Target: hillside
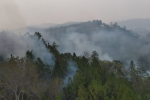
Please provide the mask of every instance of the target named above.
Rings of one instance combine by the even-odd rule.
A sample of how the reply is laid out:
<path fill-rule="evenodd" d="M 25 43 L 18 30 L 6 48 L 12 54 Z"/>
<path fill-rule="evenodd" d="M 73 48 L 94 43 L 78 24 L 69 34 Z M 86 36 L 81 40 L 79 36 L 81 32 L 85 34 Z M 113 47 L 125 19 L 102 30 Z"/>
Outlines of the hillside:
<path fill-rule="evenodd" d="M 119 23 L 117 24 L 123 27 L 126 26 L 127 29 L 131 29 L 135 32 L 139 34 L 141 36 L 145 36 L 150 33 L 150 19 L 132 19 L 124 21 L 120 21 L 116 22 Z"/>
<path fill-rule="evenodd" d="M 98 52 L 100 56 L 98 57 L 102 60 L 107 60 L 111 61 L 115 59 L 124 62 L 124 64 L 129 64 L 130 61 L 133 60 L 143 65 L 147 68 L 149 68 L 149 61 L 150 57 L 149 56 L 150 52 L 148 51 L 150 43 L 149 37 L 142 37 L 138 34 L 130 30 L 128 30 L 119 26 L 115 23 L 110 25 L 108 25 L 98 20 L 93 20 L 95 21 L 83 22 L 79 23 L 70 25 L 68 26 L 64 26 L 53 28 L 48 28 L 42 31 L 41 32 L 43 37 L 47 42 L 52 43 L 54 40 L 58 46 L 59 44 L 58 50 L 62 53 L 68 52 L 72 53 L 75 52 L 78 56 L 83 55 L 83 52 L 87 52 L 91 54 L 93 50 Z"/>
<path fill-rule="evenodd" d="M 121 27 L 116 24 L 108 25 L 98 20 L 91 21 L 72 24 L 70 25 L 43 29 L 39 32 L 35 32 L 34 34 L 27 33 L 23 35 L 19 35 L 8 31 L 4 31 L 0 32 L 0 85 L 0 100 L 10 100 L 14 99 L 19 100 L 150 100 L 150 88 L 149 81 L 150 83 L 149 67 L 150 63 L 149 62 L 150 57 L 149 44 L 150 44 L 149 37 L 142 38 L 137 34 L 131 31 Z"/>

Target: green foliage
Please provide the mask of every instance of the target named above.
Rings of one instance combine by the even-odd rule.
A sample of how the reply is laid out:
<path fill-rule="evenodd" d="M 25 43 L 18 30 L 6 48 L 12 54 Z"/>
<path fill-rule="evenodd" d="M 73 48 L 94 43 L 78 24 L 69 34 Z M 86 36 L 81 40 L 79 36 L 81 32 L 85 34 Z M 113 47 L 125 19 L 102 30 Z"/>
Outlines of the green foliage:
<path fill-rule="evenodd" d="M 90 93 L 90 100 L 97 100 L 102 99 L 103 94 L 102 90 L 103 92 L 103 88 L 102 83 L 100 80 L 91 80 L 93 81 L 89 84 L 88 88 Z"/>
<path fill-rule="evenodd" d="M 36 98 L 42 100 L 52 100 L 50 99 L 57 100 L 110 100 L 149 100 L 150 98 L 150 79 L 145 69 L 141 66 L 140 65 L 136 66 L 132 60 L 130 64 L 129 70 L 128 70 L 124 67 L 123 63 L 117 60 L 115 60 L 112 62 L 99 60 L 97 54 L 93 52 L 95 56 L 91 55 L 91 57 L 79 57 L 74 53 L 72 56 L 70 53 L 60 54 L 55 47 L 54 52 L 56 56 L 55 63 L 55 64 L 51 74 L 47 74 L 50 70 L 51 71 L 48 66 L 44 64 L 42 60 L 38 57 L 35 63 L 37 66 L 37 70 L 40 76 L 41 77 L 37 77 L 42 79 L 42 83 L 44 87 L 40 87 L 40 90 L 44 92 L 37 94 L 40 96 L 36 96 L 30 95 L 29 97 L 29 89 L 25 89 L 24 92 L 24 98 Z M 63 76 L 65 76 L 65 72 L 67 71 L 67 61 L 72 60 L 77 63 L 78 69 L 72 81 L 69 80 L 68 85 L 64 87 L 62 91 L 59 91 L 62 83 Z M 26 62 L 22 59 L 15 58 L 12 54 L 10 59 L 8 63 L 15 65 L 18 63 L 18 59 L 21 64 L 25 63 Z M 7 94 L 8 89 L 4 89 L 4 87 L 0 88 L 0 95 L 4 95 Z M 32 52 L 28 51 L 27 54 L 28 55 L 27 60 L 31 60 L 32 62 L 31 56 L 32 58 Z M 45 76 L 43 75 L 49 75 L 49 80 L 46 80 Z M 15 70 L 13 71 L 19 72 L 19 70 Z M 36 91 L 34 95 L 37 95 Z M 89 62 L 89 58 L 90 60 L 91 58 L 90 63 Z"/>
<path fill-rule="evenodd" d="M 68 85 L 64 88 L 64 92 L 66 100 L 149 100 L 149 93 L 150 88 L 148 85 L 144 85 L 144 83 L 149 84 L 145 82 L 149 80 L 144 76 L 146 75 L 145 71 L 142 66 L 137 67 L 137 69 L 134 68 L 134 62 L 132 62 L 132 69 L 131 66 L 129 71 L 123 66 L 122 62 L 115 60 L 113 62 L 105 61 L 101 61 L 96 58 L 98 57 L 91 57 L 92 59 L 91 63 L 89 65 L 87 58 L 83 57 L 81 58 L 76 57 L 73 61 L 77 62 L 78 68 L 79 68 L 74 77 L 74 78 L 73 82 Z M 133 75 L 136 75 L 136 79 L 138 74 L 138 83 L 132 83 L 129 81 L 130 79 L 128 75 L 131 75 L 133 78 Z M 143 86 L 147 86 L 147 90 L 145 87 L 145 90 Z M 136 88 L 133 87 L 136 86 Z M 140 80 L 140 84 L 139 82 Z"/>
<path fill-rule="evenodd" d="M 129 67 L 129 68 L 124 67 L 123 63 L 117 60 L 109 61 L 105 61 L 99 60 L 99 54 L 94 50 L 90 58 L 89 54 L 85 51 L 83 57 L 78 57 L 74 52 L 72 56 L 70 52 L 68 53 L 60 54 L 56 47 L 58 47 L 56 43 L 51 44 L 53 45 L 47 44 L 43 41 L 45 45 L 54 56 L 55 64 L 52 69 L 52 66 L 46 65 L 40 58 L 34 59 L 33 51 L 26 51 L 26 59 L 20 59 L 12 55 L 8 62 L 4 62 L 0 63 L 0 97 L 5 97 L 9 94 L 9 99 L 12 98 L 14 99 L 15 96 L 13 92 L 15 88 L 14 88 L 16 83 L 19 84 L 16 91 L 21 93 L 16 95 L 19 99 L 23 93 L 22 98 L 26 99 L 39 100 L 150 100 L 150 77 L 147 73 L 145 69 L 140 65 L 136 65 L 132 60 Z M 69 78 L 67 86 L 62 89 L 62 81 L 67 72 L 68 62 L 70 60 L 77 64 L 78 68 L 75 75 L 74 75 L 73 79 Z M 40 38 L 41 38 L 40 32 L 35 34 Z M 101 24 L 96 21 L 94 23 Z M 7 86 L 9 81 L 9 88 Z"/>
<path fill-rule="evenodd" d="M 34 58 L 33 52 L 28 50 L 26 53 L 26 58 L 29 59 L 33 60 Z"/>
<path fill-rule="evenodd" d="M 33 52 L 28 50 L 26 53 L 26 57 L 21 59 L 12 55 L 8 61 L 4 61 L 4 57 L 0 56 L 0 99 L 11 100 L 19 100 L 22 96 L 22 100 L 82 100 L 150 100 L 150 77 L 142 65 L 136 65 L 132 60 L 128 69 L 124 66 L 122 62 L 118 60 L 113 60 L 113 62 L 109 61 L 103 61 L 99 59 L 99 54 L 95 51 L 93 51 L 91 56 L 86 52 L 84 52 L 84 55 L 79 57 L 74 52 L 72 56 L 72 54 L 68 52 L 63 54 L 57 50 L 58 46 L 54 41 L 52 44 L 47 43 L 42 37 L 41 33 L 35 32 L 34 36 L 41 40 L 45 46 L 53 56 L 53 60 L 56 62 L 54 66 L 47 65 L 39 58 L 35 59 Z M 110 31 L 118 29 L 118 30 L 122 30 L 127 33 L 131 33 L 131 36 L 137 36 L 130 32 L 124 28 L 119 27 L 116 23 L 108 25 L 99 20 L 95 20 L 87 22 L 83 23 L 75 24 L 69 26 L 65 26 L 54 28 L 46 29 L 46 31 L 50 32 L 59 39 L 58 34 L 62 33 L 66 33 L 66 30 L 71 27 L 75 27 L 75 32 L 79 33 L 88 34 L 96 30 L 105 30 Z M 72 61 L 77 64 L 78 68 L 75 75 L 74 75 L 73 79 L 69 78 L 67 86 L 62 89 L 62 81 L 67 74 L 68 70 L 68 61 Z"/>
<path fill-rule="evenodd" d="M 61 55 L 57 49 L 58 46 L 54 41 L 52 45 L 48 44 L 48 46 L 47 47 L 54 56 L 55 58 L 54 57 L 55 63 L 52 74 L 54 77 L 64 77 L 66 70 L 67 72 L 67 67 L 68 65 L 67 60 L 71 58 L 69 57 L 73 58 L 72 57 L 70 53 L 62 54 Z"/>
<path fill-rule="evenodd" d="M 99 56 L 97 52 L 95 51 L 93 51 L 91 57 L 93 60 L 94 58 L 98 59 L 98 55 Z"/>
<path fill-rule="evenodd" d="M 40 88 L 36 85 L 38 82 L 40 87 L 40 79 L 37 77 L 39 76 L 37 70 L 36 64 L 31 60 L 25 59 L 24 58 L 20 59 L 18 57 L 14 57 L 12 54 L 11 57 L 8 61 L 8 62 L 1 63 L 0 66 L 0 81 L 1 87 L 5 88 L 4 89 L 3 94 L 8 95 L 6 94 L 11 93 L 12 96 L 13 94 L 16 99 L 17 100 L 21 97 L 21 93 L 22 94 L 22 98 L 23 98 L 23 94 L 28 94 L 33 95 L 34 93 L 34 95 L 38 93 L 40 93 L 41 92 L 37 90 Z"/>
<path fill-rule="evenodd" d="M 34 35 L 38 37 L 40 39 L 42 37 L 41 33 L 37 32 L 36 31 Z"/>
<path fill-rule="evenodd" d="M 63 94 L 59 93 L 58 94 L 55 98 L 55 100 L 63 100 L 62 95 Z"/>

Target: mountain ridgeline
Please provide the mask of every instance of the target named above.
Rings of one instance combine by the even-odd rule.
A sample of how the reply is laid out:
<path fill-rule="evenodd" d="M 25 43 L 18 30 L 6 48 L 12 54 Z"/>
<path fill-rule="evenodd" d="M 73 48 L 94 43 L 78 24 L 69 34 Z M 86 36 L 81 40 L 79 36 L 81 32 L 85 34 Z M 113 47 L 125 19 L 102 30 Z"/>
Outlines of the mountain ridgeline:
<path fill-rule="evenodd" d="M 56 27 L 44 29 L 40 29 L 40 32 L 36 32 L 33 34 L 28 33 L 23 35 L 19 35 L 6 31 L 0 32 L 0 85 L 0 100 L 150 100 L 150 77 L 148 73 L 150 64 L 149 62 L 150 56 L 149 46 L 150 44 L 149 37 L 141 37 L 137 34 L 125 28 L 120 27 L 116 23 L 108 25 L 98 20 L 93 20 L 95 21 L 84 22 L 72 24 L 72 25 Z"/>
<path fill-rule="evenodd" d="M 84 52 L 88 52 L 90 54 L 94 51 L 98 52 L 100 56 L 98 57 L 102 60 L 108 60 L 110 61 L 115 60 L 119 60 L 123 62 L 125 64 L 129 64 L 131 60 L 133 60 L 141 64 L 146 68 L 148 69 L 150 68 L 149 64 L 150 56 L 149 48 L 150 50 L 150 43 L 149 36 L 143 37 L 139 37 L 143 34 L 140 35 L 136 33 L 131 30 L 127 30 L 124 26 L 123 28 L 117 25 L 117 23 L 112 23 L 108 25 L 99 20 L 95 20 L 93 21 L 79 23 L 67 26 L 57 27 L 45 29 L 42 31 L 42 35 L 47 42 L 51 43 L 54 41 L 59 45 L 58 50 L 62 53 L 68 52 L 73 53 L 75 52 L 78 56 L 83 55 Z"/>

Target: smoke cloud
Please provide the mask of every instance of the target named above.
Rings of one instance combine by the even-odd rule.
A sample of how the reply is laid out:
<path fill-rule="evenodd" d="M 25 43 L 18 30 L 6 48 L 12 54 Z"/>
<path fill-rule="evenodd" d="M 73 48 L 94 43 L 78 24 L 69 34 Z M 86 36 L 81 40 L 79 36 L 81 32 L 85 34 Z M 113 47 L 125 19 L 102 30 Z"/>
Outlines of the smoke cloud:
<path fill-rule="evenodd" d="M 29 50 L 31 51 L 32 50 L 35 57 L 36 58 L 40 57 L 42 61 L 46 64 L 51 65 L 53 66 L 54 64 L 53 56 L 52 55 L 48 49 L 47 49 L 42 41 L 43 40 L 39 40 L 38 37 L 28 34 L 22 35 L 15 34 L 7 31 L 4 31 L 0 32 L 0 56 L 4 57 L 4 59 L 5 59 L 9 58 L 12 53 L 15 56 L 21 57 L 25 57 L 26 51 Z"/>
<path fill-rule="evenodd" d="M 150 19 L 128 19 L 130 20 L 120 21 L 117 22 L 119 26 L 125 27 L 124 26 L 128 29 L 130 29 L 137 33 L 139 36 L 143 37 L 147 37 L 147 36 L 150 32 Z"/>
<path fill-rule="evenodd" d="M 115 60 L 119 60 L 123 62 L 125 64 L 129 64 L 131 60 L 133 60 L 140 63 L 145 67 L 149 69 L 150 63 L 149 64 L 150 58 L 150 39 L 149 41 L 150 36 L 148 33 L 146 37 L 141 37 L 141 35 L 139 35 L 131 31 L 128 31 L 122 28 L 114 28 L 114 30 L 109 31 L 106 26 L 98 26 L 104 28 L 103 29 L 97 30 L 93 30 L 89 33 L 81 32 L 82 30 L 86 30 L 86 27 L 83 27 L 80 32 L 78 26 L 78 30 L 76 25 L 66 28 L 66 26 L 60 28 L 58 27 L 51 32 L 44 29 L 40 30 L 40 32 L 45 40 L 51 44 L 55 41 L 57 45 L 59 45 L 58 49 L 60 53 L 64 53 L 69 52 L 73 54 L 75 52 L 77 56 L 81 56 L 85 53 L 83 52 L 87 52 L 91 55 L 93 51 L 98 51 L 100 60 L 108 60 L 110 61 Z M 40 49 L 37 49 L 37 53 L 34 51 L 35 54 L 38 55 L 38 52 L 42 51 L 42 48 L 41 48 L 38 47 L 43 47 L 43 48 L 46 52 L 44 55 L 44 51 L 40 54 L 47 56 L 45 55 L 50 51 L 45 50 L 45 47 L 42 46 L 42 43 L 40 46 L 35 44 L 36 42 L 32 41 L 38 39 L 34 39 L 32 40 L 27 34 L 27 37 L 23 36 L 18 36 L 10 34 L 6 36 L 3 34 L 1 37 L 2 44 L 7 43 L 8 46 L 5 47 L 7 47 L 5 51 L 2 49 L 1 51 L 2 55 L 10 56 L 11 51 L 12 52 L 17 55 L 21 56 L 23 55 L 22 51 L 31 50 L 35 50 L 36 49 L 34 48 L 38 48 Z M 45 57 L 41 59 L 43 60 L 44 58 L 46 62 L 48 62 L 46 58 L 47 57 L 42 56 L 40 57 Z M 8 45 L 13 45 L 10 43 L 18 44 L 12 47 Z M 2 46 L 6 46 L 1 44 L 1 48 L 5 48 Z M 8 38 L 9 39 L 2 38 L 4 36 Z M 19 47 L 21 43 L 21 50 L 18 46 L 19 44 Z M 114 27 L 112 26 L 108 26 L 112 28 Z M 57 31 L 56 34 L 53 31 Z M 34 45 L 37 47 L 32 47 Z M 12 37 L 14 38 L 12 40 L 11 36 Z M 33 29 L 32 32 L 30 33 L 33 33 Z M 52 57 L 50 56 L 51 57 L 47 59 L 49 59 Z M 93 26 L 96 27 L 98 27 L 97 26 Z M 7 41 L 6 42 L 2 42 L 5 41 Z M 61 31 L 64 30 L 66 31 Z"/>
<path fill-rule="evenodd" d="M 77 69 L 77 65 L 72 61 L 71 61 L 69 62 L 68 63 L 68 70 L 67 74 L 64 79 L 63 81 L 63 85 L 62 88 L 66 86 L 67 86 L 69 79 L 69 77 L 72 81 L 73 79 L 73 77 L 76 73 Z"/>
<path fill-rule="evenodd" d="M 102 60 L 108 60 L 110 61 L 115 60 L 119 60 L 123 62 L 125 63 L 123 64 L 129 64 L 131 60 L 135 60 L 136 62 L 140 62 L 144 67 L 149 68 L 150 64 L 149 62 L 150 58 L 150 45 L 149 36 L 145 37 L 141 37 L 137 34 L 130 31 L 118 30 L 117 29 L 113 31 L 102 30 L 94 31 L 91 33 L 90 34 L 86 33 L 81 33 L 77 32 L 75 27 L 70 27 L 69 29 L 68 27 L 65 33 L 61 33 L 61 32 L 57 34 L 45 33 L 43 31 L 43 36 L 47 41 L 51 43 L 54 41 L 59 45 L 58 50 L 62 53 L 69 52 L 73 54 L 75 52 L 78 56 L 83 55 L 83 52 L 87 52 L 91 54 L 93 51 L 97 51 L 99 54 L 99 58 Z"/>
<path fill-rule="evenodd" d="M 16 29 L 16 28 L 25 26 L 25 22 L 23 18 L 20 13 L 18 8 L 17 5 L 16 5 L 14 0 L 0 0 L 0 17 L 1 15 L 0 22 L 0 27 L 1 31 L 3 29 Z"/>

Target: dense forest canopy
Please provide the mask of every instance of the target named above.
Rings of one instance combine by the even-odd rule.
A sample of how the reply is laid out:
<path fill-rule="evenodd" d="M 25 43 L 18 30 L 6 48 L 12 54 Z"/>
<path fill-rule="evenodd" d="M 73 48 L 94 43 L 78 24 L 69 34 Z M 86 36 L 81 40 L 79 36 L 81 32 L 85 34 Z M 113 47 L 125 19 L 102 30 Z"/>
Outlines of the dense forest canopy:
<path fill-rule="evenodd" d="M 150 87 L 149 64 L 150 55 L 149 48 L 150 42 L 147 37 L 142 38 L 137 34 L 131 31 L 121 27 L 116 24 L 118 23 L 112 23 L 108 25 L 98 20 L 86 22 L 72 24 L 72 25 L 56 27 L 51 28 L 43 29 L 39 32 L 36 32 L 33 34 L 28 33 L 23 35 L 17 35 L 13 33 L 6 31 L 0 32 L 0 96 L 0 100 L 150 100 Z"/>

